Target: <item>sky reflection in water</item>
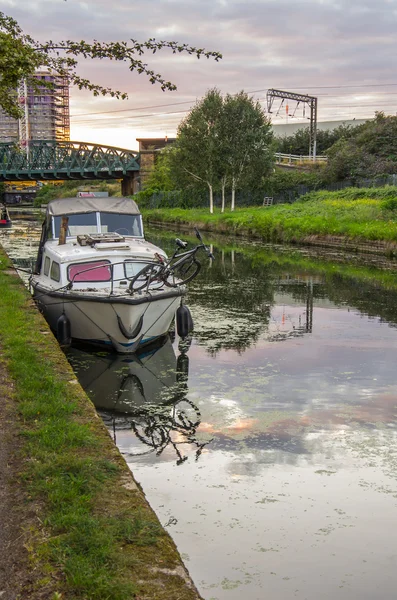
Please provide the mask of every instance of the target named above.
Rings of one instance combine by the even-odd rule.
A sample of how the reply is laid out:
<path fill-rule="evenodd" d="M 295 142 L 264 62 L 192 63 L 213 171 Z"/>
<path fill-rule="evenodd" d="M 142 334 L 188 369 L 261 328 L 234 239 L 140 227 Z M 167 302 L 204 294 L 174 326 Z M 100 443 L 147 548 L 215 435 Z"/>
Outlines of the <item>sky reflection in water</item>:
<path fill-rule="evenodd" d="M 305 265 L 258 264 L 252 268 L 252 260 L 236 252 L 218 253 L 218 260 L 191 285 L 188 303 L 195 319 L 195 336 L 188 352 L 189 366 L 186 396 L 197 408 L 190 422 L 201 421 L 192 434 L 195 443 L 189 445 L 183 432 L 177 429 L 170 434 L 184 459 L 183 465 L 172 444 L 160 447 L 160 455 L 150 445 L 145 448 L 129 428 L 117 429 L 117 443 L 163 523 L 174 517 L 179 521 L 169 528 L 204 599 L 305 598 L 309 599 L 394 598 L 397 575 L 394 568 L 397 546 L 389 526 L 397 518 L 397 457 L 395 448 L 397 399 L 395 359 L 397 332 L 394 324 L 386 321 L 397 313 L 394 293 L 350 277 L 304 269 Z M 177 340 L 168 356 L 170 373 L 176 372 Z M 203 444 L 197 461 L 197 447 Z"/>
<path fill-rule="evenodd" d="M 168 528 L 205 600 L 268 599 L 391 599 L 395 597 L 397 544 L 392 528 L 397 518 L 397 462 L 396 439 L 397 384 L 395 360 L 397 345 L 397 277 L 393 263 L 384 271 L 357 264 L 344 265 L 338 256 L 333 264 L 305 252 L 290 254 L 283 249 L 218 250 L 215 264 L 206 266 L 190 287 L 188 302 L 195 320 L 195 335 L 187 355 L 179 355 L 178 338 L 135 359 L 71 350 L 69 356 L 84 387 L 90 395 L 161 521 L 178 520 Z M 166 238 L 157 240 L 163 247 L 170 243 Z"/>

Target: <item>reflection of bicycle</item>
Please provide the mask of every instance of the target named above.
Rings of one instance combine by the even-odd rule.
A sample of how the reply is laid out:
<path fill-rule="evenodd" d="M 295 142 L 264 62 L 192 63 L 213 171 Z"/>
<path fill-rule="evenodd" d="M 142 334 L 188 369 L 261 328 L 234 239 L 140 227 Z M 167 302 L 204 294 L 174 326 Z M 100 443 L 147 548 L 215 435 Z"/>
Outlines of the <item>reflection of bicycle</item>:
<path fill-rule="evenodd" d="M 134 373 L 128 373 L 122 378 L 119 389 L 115 394 L 113 410 L 100 413 L 107 426 L 113 430 L 113 438 L 116 444 L 116 431 L 132 429 L 137 439 L 147 447 L 143 452 L 133 453 L 132 456 L 141 456 L 154 452 L 158 457 L 168 448 L 173 449 L 177 456 L 177 466 L 189 459 L 184 453 L 182 444 L 188 445 L 195 450 L 195 459 L 198 460 L 204 448 L 213 440 L 201 441 L 197 439 L 197 433 L 201 420 L 199 407 L 187 398 L 188 390 L 189 358 L 184 352 L 177 357 L 175 372 L 175 380 L 171 382 L 161 380 L 161 375 L 152 372 L 163 385 L 160 393 L 153 394 L 152 386 L 146 390 L 150 393 L 145 394 L 145 387 L 142 380 Z"/>
<path fill-rule="evenodd" d="M 196 459 L 199 457 L 204 447 L 208 442 L 200 443 L 195 439 L 195 434 L 201 420 L 200 412 L 197 406 L 188 399 L 184 398 L 172 406 L 172 412 L 169 411 L 169 406 L 164 410 L 159 410 L 154 414 L 149 414 L 147 408 L 141 416 L 144 422 L 131 421 L 131 426 L 135 434 L 140 441 L 154 450 L 159 457 L 167 446 L 172 445 L 178 457 L 177 464 L 180 465 L 189 457 L 183 456 L 178 447 L 181 444 L 194 444 L 197 446 Z M 177 441 L 172 438 L 173 432 L 178 434 Z"/>
<path fill-rule="evenodd" d="M 142 269 L 131 279 L 129 287 L 130 293 L 158 285 L 161 286 L 175 287 L 187 283 L 196 277 L 201 268 L 201 264 L 196 258 L 196 254 L 200 249 L 204 249 L 210 259 L 215 259 L 209 248 L 205 245 L 197 228 L 195 228 L 196 236 L 201 243 L 191 249 L 184 252 L 179 251 L 186 248 L 188 243 L 176 238 L 176 248 L 172 256 L 167 260 L 158 254 L 155 255 L 158 262 L 148 264 Z"/>

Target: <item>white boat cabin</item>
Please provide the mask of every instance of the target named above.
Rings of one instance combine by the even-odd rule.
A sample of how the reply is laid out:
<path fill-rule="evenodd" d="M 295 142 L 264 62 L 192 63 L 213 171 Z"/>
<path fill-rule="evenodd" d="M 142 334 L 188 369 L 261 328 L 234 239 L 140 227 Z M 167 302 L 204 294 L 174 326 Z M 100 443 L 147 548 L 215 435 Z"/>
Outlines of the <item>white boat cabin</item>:
<path fill-rule="evenodd" d="M 166 257 L 164 251 L 145 240 L 143 231 L 142 216 L 135 202 L 129 198 L 72 198 L 56 200 L 49 203 L 43 229 L 35 271 L 40 278 L 41 284 L 48 288 L 57 289 L 67 286 L 75 291 L 81 290 L 117 294 L 124 293 L 128 290 L 130 279 L 147 264 L 156 260 L 156 254 Z"/>

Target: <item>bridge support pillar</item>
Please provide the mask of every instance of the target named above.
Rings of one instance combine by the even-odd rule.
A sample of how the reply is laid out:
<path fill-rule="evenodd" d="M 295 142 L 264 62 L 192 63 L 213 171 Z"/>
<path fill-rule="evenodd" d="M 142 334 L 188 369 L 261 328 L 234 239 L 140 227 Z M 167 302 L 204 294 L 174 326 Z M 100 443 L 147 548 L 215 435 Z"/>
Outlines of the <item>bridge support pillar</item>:
<path fill-rule="evenodd" d="M 123 196 L 129 196 L 133 195 L 139 191 L 139 185 L 138 173 L 134 174 L 131 176 L 126 176 L 122 179 L 121 186 L 121 191 Z"/>

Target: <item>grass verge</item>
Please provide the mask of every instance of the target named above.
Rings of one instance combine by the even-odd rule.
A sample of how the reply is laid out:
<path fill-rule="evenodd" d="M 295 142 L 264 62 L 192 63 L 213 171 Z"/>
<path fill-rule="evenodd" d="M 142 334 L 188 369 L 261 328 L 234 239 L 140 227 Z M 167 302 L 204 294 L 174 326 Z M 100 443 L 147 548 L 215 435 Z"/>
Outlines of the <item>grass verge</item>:
<path fill-rule="evenodd" d="M 16 476 L 22 483 L 23 496 L 20 501 L 35 506 L 38 517 L 26 543 L 29 554 L 30 568 L 34 573 L 33 582 L 22 597 L 52 599 L 81 598 L 93 600 L 163 599 L 176 598 L 188 600 L 200 597 L 181 572 L 182 564 L 174 544 L 161 526 L 132 477 L 124 460 L 114 445 L 90 401 L 78 384 L 68 363 L 21 281 L 10 267 L 9 259 L 0 251 L 0 342 L 3 362 L 9 374 L 13 400 L 18 414 L 17 431 L 19 436 L 22 470 Z"/>
<path fill-rule="evenodd" d="M 208 210 L 198 209 L 187 210 L 181 209 L 144 209 L 144 218 L 149 222 L 165 222 L 183 225 L 195 224 L 205 230 L 222 232 L 253 237 L 269 242 L 283 242 L 306 243 L 312 236 L 329 237 L 340 237 L 361 242 L 381 241 L 393 245 L 397 243 L 397 202 L 393 202 L 393 198 L 397 198 L 397 187 L 382 188 L 382 195 L 377 188 L 364 190 L 360 189 L 357 193 L 323 192 L 312 193 L 292 205 L 276 205 L 268 207 L 252 207 L 224 213 L 216 212 L 211 215 Z"/>

